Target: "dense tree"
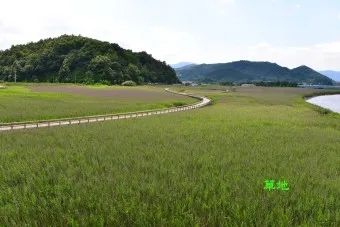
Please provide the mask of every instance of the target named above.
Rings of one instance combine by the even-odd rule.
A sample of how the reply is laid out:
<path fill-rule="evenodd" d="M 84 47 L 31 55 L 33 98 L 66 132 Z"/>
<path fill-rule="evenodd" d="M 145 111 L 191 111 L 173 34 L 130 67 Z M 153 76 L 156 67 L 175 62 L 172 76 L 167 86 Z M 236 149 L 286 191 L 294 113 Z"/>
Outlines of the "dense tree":
<path fill-rule="evenodd" d="M 223 86 L 232 86 L 233 84 L 233 82 L 228 81 L 225 81 L 218 83 Z"/>
<path fill-rule="evenodd" d="M 138 84 L 147 83 L 163 83 L 170 84 L 179 82 L 174 70 L 164 62 L 158 61 L 145 52 L 135 53 L 130 50 L 126 50 L 122 48 L 117 44 L 112 44 L 80 36 L 64 35 L 57 38 L 50 38 L 33 43 L 33 42 L 23 45 L 16 45 L 5 51 L 0 51 L 0 80 L 8 81 L 13 79 L 13 73 L 14 69 L 17 71 L 18 81 L 38 82 L 55 82 L 99 83 L 120 84 L 126 81 L 131 80 Z"/>
<path fill-rule="evenodd" d="M 270 82 L 262 81 L 264 82 L 255 82 L 256 87 L 257 86 L 272 87 L 297 87 L 298 85 L 297 83 L 293 82 L 282 81 Z"/>

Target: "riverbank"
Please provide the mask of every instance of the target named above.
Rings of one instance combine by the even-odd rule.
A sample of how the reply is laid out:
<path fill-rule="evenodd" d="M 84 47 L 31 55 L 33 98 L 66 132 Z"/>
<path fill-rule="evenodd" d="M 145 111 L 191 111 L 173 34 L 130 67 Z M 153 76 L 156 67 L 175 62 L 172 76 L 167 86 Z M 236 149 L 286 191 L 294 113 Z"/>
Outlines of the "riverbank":
<path fill-rule="evenodd" d="M 311 98 L 306 100 L 307 102 L 330 110 L 337 113 L 340 113 L 340 95 L 338 94 L 334 94 L 336 95 L 324 95 Z"/>
<path fill-rule="evenodd" d="M 299 88 L 305 88 L 320 89 L 339 89 L 340 91 L 340 86 L 323 85 L 298 85 Z"/>

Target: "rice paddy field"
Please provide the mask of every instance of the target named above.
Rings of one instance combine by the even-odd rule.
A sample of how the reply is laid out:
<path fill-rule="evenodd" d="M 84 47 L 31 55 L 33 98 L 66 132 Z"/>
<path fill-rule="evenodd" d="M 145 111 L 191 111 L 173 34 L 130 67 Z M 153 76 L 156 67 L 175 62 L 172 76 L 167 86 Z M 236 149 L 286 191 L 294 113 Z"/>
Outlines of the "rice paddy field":
<path fill-rule="evenodd" d="M 159 88 L 143 86 L 134 88 L 117 86 L 113 87 L 105 86 L 87 86 L 65 85 L 43 84 L 24 84 L 18 85 L 10 84 L 10 86 L 6 86 L 5 89 L 0 89 L 0 123 L 11 122 L 16 122 L 36 120 L 41 120 L 94 115 L 118 113 L 129 112 L 144 110 L 158 109 L 182 105 L 197 102 L 197 100 L 178 95 L 170 94 Z"/>
<path fill-rule="evenodd" d="M 306 103 L 302 97 L 316 90 L 292 88 L 238 88 L 232 92 L 226 92 L 226 87 L 176 88 L 182 91 L 209 96 L 214 100 L 213 105 L 195 110 L 147 117 L 79 125 L 0 133 L 0 225 L 7 226 L 202 226 L 340 226 L 340 115 Z M 50 110 L 40 110 L 35 114 L 29 111 L 19 119 L 36 118 L 45 115 L 56 117 Z M 75 102 L 83 113 L 95 110 Z M 12 104 L 19 103 L 21 98 L 11 95 Z M 0 113 L 1 120 L 12 119 L 4 112 Z M 55 101 L 56 110 L 68 105 Z M 5 105 L 10 112 L 15 108 L 8 101 Z M 95 99 L 81 95 L 81 100 Z M 275 185 L 270 185 L 271 180 L 275 181 Z M 45 96 L 41 102 L 47 103 Z M 172 96 L 170 102 L 176 101 Z"/>

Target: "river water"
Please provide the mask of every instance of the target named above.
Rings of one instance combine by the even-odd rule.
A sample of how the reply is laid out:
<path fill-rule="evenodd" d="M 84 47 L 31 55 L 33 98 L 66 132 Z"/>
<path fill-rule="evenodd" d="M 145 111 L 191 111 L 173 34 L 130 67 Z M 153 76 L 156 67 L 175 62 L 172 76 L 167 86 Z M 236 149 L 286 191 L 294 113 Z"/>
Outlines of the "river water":
<path fill-rule="evenodd" d="M 320 106 L 324 108 L 332 110 L 334 112 L 340 113 L 340 95 L 327 95 L 323 96 L 318 96 L 307 100 L 307 102 Z"/>

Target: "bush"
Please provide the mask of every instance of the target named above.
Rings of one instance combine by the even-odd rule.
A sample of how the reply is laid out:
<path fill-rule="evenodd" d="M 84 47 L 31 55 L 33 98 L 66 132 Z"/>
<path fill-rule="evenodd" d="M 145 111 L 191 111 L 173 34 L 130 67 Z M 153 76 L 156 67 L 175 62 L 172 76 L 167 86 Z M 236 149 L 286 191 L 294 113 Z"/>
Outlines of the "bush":
<path fill-rule="evenodd" d="M 209 96 L 211 95 L 207 96 L 211 101 L 209 105 L 215 105 L 217 102 L 217 96 Z"/>
<path fill-rule="evenodd" d="M 232 86 L 233 84 L 233 82 L 228 81 L 225 81 L 218 83 L 222 86 Z"/>
<path fill-rule="evenodd" d="M 38 83 L 39 81 L 37 77 L 38 76 L 33 76 L 32 78 L 34 83 Z"/>
<path fill-rule="evenodd" d="M 87 85 L 93 85 L 94 84 L 94 80 L 90 78 L 85 78 L 84 82 L 82 83 L 85 83 Z"/>
<path fill-rule="evenodd" d="M 111 85 L 111 83 L 107 80 L 101 80 L 99 83 L 103 85 Z"/>
<path fill-rule="evenodd" d="M 173 104 L 172 102 L 173 106 L 177 107 L 182 106 L 187 104 L 184 102 L 176 101 L 178 102 L 173 102 Z"/>
<path fill-rule="evenodd" d="M 133 81 L 126 81 L 122 83 L 122 86 L 136 86 L 136 83 Z"/>

